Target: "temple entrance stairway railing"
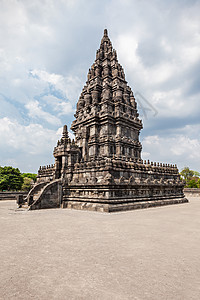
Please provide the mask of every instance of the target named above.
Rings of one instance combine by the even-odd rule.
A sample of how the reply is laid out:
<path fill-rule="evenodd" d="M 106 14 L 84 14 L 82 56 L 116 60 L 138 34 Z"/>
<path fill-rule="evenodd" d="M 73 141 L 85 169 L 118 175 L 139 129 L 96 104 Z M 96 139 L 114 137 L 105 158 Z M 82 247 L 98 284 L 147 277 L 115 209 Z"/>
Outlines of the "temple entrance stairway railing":
<path fill-rule="evenodd" d="M 29 200 L 29 210 L 32 210 L 44 208 L 57 208 L 61 206 L 62 194 L 62 190 L 61 179 L 56 179 L 50 182 L 45 182 L 43 186 L 35 186 L 36 189 L 37 187 L 37 191 L 32 191 L 32 194 L 34 194 L 33 199 L 31 204 Z"/>

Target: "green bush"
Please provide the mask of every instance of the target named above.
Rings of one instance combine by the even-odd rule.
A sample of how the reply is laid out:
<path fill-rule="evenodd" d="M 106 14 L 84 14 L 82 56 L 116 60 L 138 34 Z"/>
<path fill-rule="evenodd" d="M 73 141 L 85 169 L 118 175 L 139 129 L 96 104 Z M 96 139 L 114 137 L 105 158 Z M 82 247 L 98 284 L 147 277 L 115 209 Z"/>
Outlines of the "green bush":
<path fill-rule="evenodd" d="M 24 182 L 23 180 L 22 190 L 25 191 L 29 191 L 31 189 L 33 181 L 33 179 L 26 177 L 23 178 Z"/>
<path fill-rule="evenodd" d="M 197 188 L 199 187 L 200 189 L 200 173 L 196 171 L 190 170 L 189 167 L 185 167 L 185 169 L 184 167 L 180 173 L 181 177 L 180 176 L 181 180 L 185 180 L 185 187 L 190 188 Z"/>
<path fill-rule="evenodd" d="M 31 173 L 22 173 L 23 178 L 29 178 L 33 180 L 35 182 L 37 178 L 37 174 Z"/>
<path fill-rule="evenodd" d="M 10 166 L 6 166 L 4 167 L 0 167 L 0 190 L 20 190 L 22 186 L 23 182 L 23 177 L 18 168 L 14 168 Z"/>
<path fill-rule="evenodd" d="M 192 179 L 188 182 L 187 187 L 190 188 L 198 188 L 198 185 L 196 180 L 194 179 Z"/>

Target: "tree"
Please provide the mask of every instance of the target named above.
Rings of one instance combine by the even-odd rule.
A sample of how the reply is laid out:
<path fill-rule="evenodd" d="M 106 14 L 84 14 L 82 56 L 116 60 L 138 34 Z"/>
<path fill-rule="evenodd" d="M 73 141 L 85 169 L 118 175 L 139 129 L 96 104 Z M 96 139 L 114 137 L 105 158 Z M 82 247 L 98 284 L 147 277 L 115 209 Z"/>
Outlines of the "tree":
<path fill-rule="evenodd" d="M 33 181 L 33 179 L 26 177 L 24 177 L 23 180 L 22 190 L 25 191 L 29 191 L 31 189 Z"/>
<path fill-rule="evenodd" d="M 197 187 L 200 188 L 200 177 L 197 182 Z"/>
<path fill-rule="evenodd" d="M 198 188 L 198 184 L 196 180 L 195 179 L 194 177 L 193 179 L 189 180 L 188 184 L 187 185 L 188 188 Z"/>
<path fill-rule="evenodd" d="M 37 174 L 31 173 L 22 173 L 23 178 L 29 178 L 33 180 L 35 182 L 37 178 Z"/>
<path fill-rule="evenodd" d="M 14 168 L 10 166 L 6 166 L 4 167 L 0 167 L 0 190 L 20 190 L 22 186 L 23 182 L 23 178 L 18 168 Z"/>
<path fill-rule="evenodd" d="M 182 180 L 183 178 L 186 182 L 186 185 L 185 186 L 189 188 L 196 188 L 200 187 L 200 173 L 196 171 L 190 170 L 189 167 L 185 167 L 180 173 L 181 177 Z"/>
<path fill-rule="evenodd" d="M 194 171 L 193 172 L 195 177 L 200 177 L 200 172 Z"/>
<path fill-rule="evenodd" d="M 194 171 L 190 170 L 189 167 L 185 167 L 180 173 L 180 174 L 186 182 L 186 184 L 187 184 L 190 178 L 194 175 Z"/>

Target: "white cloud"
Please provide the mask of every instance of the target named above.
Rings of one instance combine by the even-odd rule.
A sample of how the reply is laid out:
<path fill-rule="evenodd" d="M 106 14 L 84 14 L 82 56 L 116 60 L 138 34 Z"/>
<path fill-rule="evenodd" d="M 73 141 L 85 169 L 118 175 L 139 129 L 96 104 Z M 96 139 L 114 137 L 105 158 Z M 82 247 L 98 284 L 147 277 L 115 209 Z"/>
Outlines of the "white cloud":
<path fill-rule="evenodd" d="M 145 137 L 144 142 L 145 144 L 150 145 L 156 145 L 154 146 L 159 145 L 160 141 L 159 137 L 156 135 L 154 136 L 149 136 Z"/>
<path fill-rule="evenodd" d="M 32 118 L 37 120 L 38 119 L 43 119 L 49 123 L 55 125 L 59 125 L 61 124 L 60 120 L 56 117 L 47 112 L 43 111 L 41 106 L 40 105 L 38 101 L 30 101 L 24 106 L 26 107 L 28 111 L 28 115 Z"/>
<path fill-rule="evenodd" d="M 120 61 L 125 69 L 130 86 L 136 91 L 138 91 L 155 106 L 160 116 L 167 118 L 168 116 L 176 118 L 192 116 L 200 108 L 197 104 L 199 98 L 190 95 L 186 95 L 186 91 L 192 84 L 195 78 L 199 78 L 199 73 L 191 70 L 200 62 L 200 37 L 199 33 L 200 25 L 199 17 L 197 12 L 200 8 L 200 2 L 186 2 L 181 7 L 179 1 L 174 1 L 166 6 L 164 1 L 157 2 L 153 1 L 148 3 L 135 5 L 135 9 L 133 11 L 134 1 L 127 1 L 122 9 L 127 11 L 127 18 L 124 19 L 123 30 L 115 39 L 114 47 L 118 50 Z M 132 13 L 132 17 L 135 21 L 129 23 L 128 15 Z M 116 1 L 116 7 L 120 8 L 121 4 L 120 1 Z M 111 18 L 116 13 L 116 9 L 111 11 Z M 121 24 L 119 24 L 116 30 L 120 30 L 119 28 Z"/>
<path fill-rule="evenodd" d="M 200 1 L 138 1 L 134 0 L 84 1 L 80 0 L 56 1 L 15 1 L 1 1 L 0 20 L 0 89 L 1 93 L 0 104 L 1 110 L 0 114 L 2 130 L 8 133 L 7 137 L 1 132 L 5 145 L 13 145 L 8 148 L 0 141 L 0 154 L 5 153 L 4 161 L 10 160 L 17 161 L 25 167 L 25 161 L 29 165 L 30 156 L 19 157 L 18 151 L 23 151 L 20 145 L 24 145 L 27 152 L 34 153 L 35 146 L 31 146 L 31 134 L 37 141 L 35 130 L 45 138 L 45 131 L 49 138 L 62 123 L 65 115 L 66 123 L 70 119 L 84 83 L 88 69 L 93 62 L 105 24 L 107 25 L 112 42 L 118 53 L 119 61 L 125 69 L 126 77 L 134 92 L 138 91 L 159 111 L 155 118 L 148 116 L 143 133 L 148 129 L 153 137 L 144 139 L 144 156 L 151 155 L 153 160 L 181 162 L 185 160 L 189 164 L 194 165 L 200 138 L 197 130 L 198 116 L 200 112 L 199 99 L 200 90 L 198 80 L 199 76 L 200 46 L 200 37 L 199 33 L 200 23 L 199 13 L 200 7 Z M 12 157 L 8 150 L 6 155 L 4 149 L 14 149 L 16 157 Z M 174 133 L 167 136 L 168 125 Z M 157 134 L 155 128 L 159 129 L 161 125 L 166 126 Z M 41 159 L 46 159 L 42 152 L 37 152 Z M 51 146 L 48 151 L 52 152 L 53 139 Z M 17 142 L 18 135 L 20 143 Z"/>
<path fill-rule="evenodd" d="M 175 144 L 170 147 L 170 151 L 177 156 L 188 157 L 188 158 L 193 160 L 196 161 L 196 164 L 199 168 L 198 163 L 200 159 L 200 150 L 199 152 L 200 146 L 200 140 L 196 139 L 192 139 L 188 137 L 184 136 L 179 136 Z M 175 143 L 175 138 L 174 141 Z"/>
<path fill-rule="evenodd" d="M 16 121 L 14 121 L 8 118 L 2 118 L 0 121 L 0 146 L 7 150 L 11 149 L 18 150 L 23 152 L 27 152 L 34 155 L 42 152 L 49 151 L 49 146 L 56 143 L 56 140 L 58 136 L 57 132 L 43 127 L 39 124 L 30 124 L 26 126 L 20 124 Z"/>
<path fill-rule="evenodd" d="M 19 123 L 8 118 L 0 118 L 0 141 L 1 157 L 0 166 L 11 165 L 19 168 L 23 172 L 37 172 L 40 165 L 45 165 L 49 164 L 54 163 L 54 158 L 52 153 L 53 149 L 56 145 L 58 139 L 60 139 L 62 135 L 63 127 L 60 127 L 56 130 L 51 130 L 46 128 L 39 124 L 30 124 L 26 126 Z M 74 135 L 69 131 L 69 137 L 74 140 Z"/>
<path fill-rule="evenodd" d="M 66 115 L 70 115 L 74 113 L 74 110 L 71 103 L 68 101 L 64 101 L 58 98 L 53 95 L 47 95 L 43 97 L 42 96 L 42 100 L 46 102 L 48 106 L 51 106 L 54 111 L 58 114 L 58 116 Z"/>
<path fill-rule="evenodd" d="M 144 160 L 149 159 L 150 155 L 150 153 L 148 152 L 144 152 L 143 150 L 142 155 L 142 157 Z"/>
<path fill-rule="evenodd" d="M 143 143 L 144 155 L 141 156 L 145 159 L 149 159 L 153 161 L 158 161 L 159 157 L 159 162 L 170 163 L 177 163 L 180 169 L 188 165 L 188 162 L 190 162 L 190 167 L 193 169 L 198 171 L 200 168 L 200 139 L 196 138 L 191 138 L 188 136 L 181 134 L 175 134 L 173 135 L 163 137 L 158 135 L 154 136 L 148 136 L 144 138 Z M 148 156 L 147 157 L 146 152 L 148 152 Z"/>
<path fill-rule="evenodd" d="M 61 91 L 64 96 L 72 102 L 76 102 L 78 97 L 79 92 L 80 94 L 81 83 L 79 78 L 75 76 L 76 77 L 74 77 L 70 75 L 65 77 L 61 75 L 53 73 L 48 73 L 47 71 L 41 70 L 33 70 L 30 72 L 33 76 L 37 76 L 38 79 L 50 84 L 54 86 L 56 90 Z"/>
<path fill-rule="evenodd" d="M 61 138 L 61 132 L 56 130 L 52 130 L 45 128 L 39 124 L 30 124 L 26 126 L 19 123 L 8 118 L 0 118 L 0 133 L 1 165 L 12 165 L 20 168 L 20 170 L 25 172 L 29 171 L 36 172 L 39 166 L 39 165 L 53 163 L 54 159 L 52 153 L 53 148 L 56 144 L 57 140 Z"/>

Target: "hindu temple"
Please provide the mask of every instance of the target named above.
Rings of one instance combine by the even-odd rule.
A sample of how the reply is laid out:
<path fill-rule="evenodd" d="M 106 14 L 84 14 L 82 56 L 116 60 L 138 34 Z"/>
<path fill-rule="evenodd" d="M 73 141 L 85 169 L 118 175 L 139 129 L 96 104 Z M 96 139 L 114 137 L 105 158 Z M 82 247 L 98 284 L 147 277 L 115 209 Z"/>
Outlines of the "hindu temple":
<path fill-rule="evenodd" d="M 112 212 L 172 204 L 188 202 L 183 193 L 183 183 L 180 179 L 179 173 L 176 165 L 142 160 L 141 154 L 142 146 L 139 138 L 140 132 L 143 126 L 138 113 L 136 100 L 132 91 L 126 80 L 124 71 L 117 58 L 117 52 L 113 48 L 106 29 L 96 54 L 96 59 L 88 72 L 87 79 L 77 103 L 75 118 L 70 127 L 76 139 L 72 140 L 69 138 L 67 126 L 64 124 L 62 136 L 53 150 L 55 164 L 39 168 L 36 184 L 32 188 L 27 197 L 29 209 L 53 208 L 57 207 L 105 212 Z"/>

